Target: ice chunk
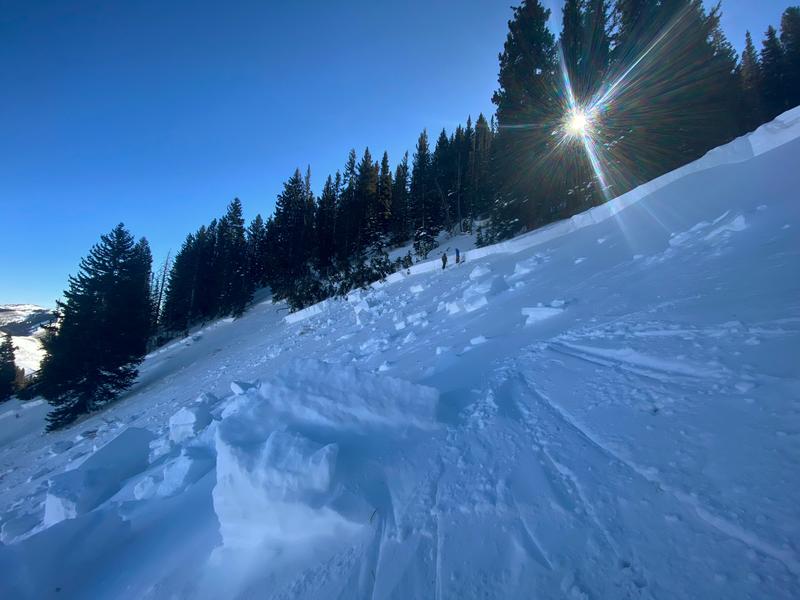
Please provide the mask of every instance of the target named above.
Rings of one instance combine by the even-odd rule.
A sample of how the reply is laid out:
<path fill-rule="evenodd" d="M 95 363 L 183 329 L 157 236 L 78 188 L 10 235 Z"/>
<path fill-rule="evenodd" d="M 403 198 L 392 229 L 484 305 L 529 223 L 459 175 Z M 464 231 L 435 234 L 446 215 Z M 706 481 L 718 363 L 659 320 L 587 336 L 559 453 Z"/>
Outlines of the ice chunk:
<path fill-rule="evenodd" d="M 560 314 L 564 310 L 561 308 L 537 306 L 537 307 L 522 308 L 522 314 L 527 317 L 525 325 L 530 325 L 540 321 L 554 316 Z"/>
<path fill-rule="evenodd" d="M 214 466 L 214 459 L 209 450 L 201 447 L 189 447 L 182 450 L 181 455 L 166 464 L 163 471 L 161 482 L 158 486 L 156 492 L 158 496 L 167 496 L 172 495 L 182 490 L 188 485 L 197 481 Z"/>
<path fill-rule="evenodd" d="M 248 390 L 257 386 L 251 383 L 239 381 L 235 381 L 230 384 L 230 388 L 233 393 L 237 395 L 245 394 Z"/>
<path fill-rule="evenodd" d="M 223 421 L 217 432 L 217 482 L 213 492 L 213 505 L 219 521 L 224 546 L 230 548 L 253 548 L 268 543 L 292 543 L 355 528 L 355 526 L 322 502 L 324 493 L 329 490 L 335 467 L 338 448 L 334 443 L 323 446 L 295 433 L 274 430 L 263 442 L 258 440 L 264 433 L 257 428 L 249 428 L 248 423 L 239 416 Z"/>
<path fill-rule="evenodd" d="M 479 265 L 472 270 L 469 275 L 469 280 L 475 280 L 484 276 L 490 273 L 491 271 L 489 268 L 483 265 Z"/>
<path fill-rule="evenodd" d="M 125 480 L 145 469 L 148 465 L 149 445 L 154 436 L 149 430 L 138 428 L 128 428 L 93 454 L 79 467 L 56 476 L 50 480 L 45 503 L 44 525 L 48 527 L 63 520 L 73 518 L 94 508 L 109 498 L 121 488 Z"/>
<path fill-rule="evenodd" d="M 203 404 L 196 405 L 182 408 L 170 417 L 169 421 L 170 439 L 173 443 L 181 443 L 195 436 L 206 427 L 208 426 L 212 419 L 207 406 Z"/>

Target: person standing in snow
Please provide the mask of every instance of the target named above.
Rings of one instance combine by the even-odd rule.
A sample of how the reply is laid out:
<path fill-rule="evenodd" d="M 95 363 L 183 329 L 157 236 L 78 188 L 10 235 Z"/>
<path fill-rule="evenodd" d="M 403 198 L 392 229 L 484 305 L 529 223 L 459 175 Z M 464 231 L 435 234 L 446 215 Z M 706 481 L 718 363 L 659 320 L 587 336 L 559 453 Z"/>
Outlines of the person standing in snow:
<path fill-rule="evenodd" d="M 447 257 L 446 252 L 443 252 L 441 259 L 442 261 L 442 269 L 444 270 L 446 266 L 447 262 Z"/>
<path fill-rule="evenodd" d="M 455 263 L 458 264 L 460 263 L 460 252 L 458 248 L 456 248 L 455 251 Z"/>

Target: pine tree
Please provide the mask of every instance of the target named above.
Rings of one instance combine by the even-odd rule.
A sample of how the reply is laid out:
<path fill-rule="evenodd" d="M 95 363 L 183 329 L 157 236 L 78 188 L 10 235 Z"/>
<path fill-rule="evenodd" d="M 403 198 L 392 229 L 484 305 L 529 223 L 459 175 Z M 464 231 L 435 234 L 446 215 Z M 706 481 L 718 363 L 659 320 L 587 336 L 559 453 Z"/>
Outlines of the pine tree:
<path fill-rule="evenodd" d="M 780 37 L 784 52 L 784 84 L 786 96 L 786 108 L 792 108 L 800 104 L 800 5 L 787 8 L 783 14 L 781 22 L 781 33 Z"/>
<path fill-rule="evenodd" d="M 94 410 L 113 399 L 132 384 L 136 377 L 138 365 L 144 357 L 151 326 L 150 284 L 151 257 L 149 247 L 144 239 L 137 243 L 121 223 L 100 241 L 81 262 L 78 274 L 70 279 L 63 301 L 58 302 L 57 324 L 49 328 L 43 342 L 46 353 L 40 372 L 40 387 L 43 395 L 54 408 L 48 416 L 48 431 L 63 427 L 79 416 Z"/>
<path fill-rule="evenodd" d="M 384 239 L 388 236 L 389 232 L 392 214 L 392 193 L 393 187 L 392 172 L 390 167 L 388 153 L 384 152 L 381 161 L 378 181 L 377 200 L 380 232 Z"/>
<path fill-rule="evenodd" d="M 342 185 L 337 206 L 336 227 L 336 245 L 339 261 L 346 264 L 353 255 L 357 245 L 359 233 L 358 228 L 360 224 L 357 220 L 358 215 L 357 182 L 356 168 L 357 162 L 355 150 L 351 148 L 342 176 Z"/>
<path fill-rule="evenodd" d="M 604 81 L 607 81 L 611 56 L 611 41 L 609 31 L 609 6 L 607 0 L 586 0 L 583 27 L 583 42 L 582 53 L 584 85 L 584 101 L 591 97 L 599 97 L 602 93 Z"/>
<path fill-rule="evenodd" d="M 5 333 L 2 343 L 0 343 L 0 402 L 9 399 L 14 393 L 16 389 L 16 382 L 15 349 L 10 333 Z"/>
<path fill-rule="evenodd" d="M 491 183 L 491 151 L 494 134 L 483 114 L 481 112 L 475 124 L 474 132 L 471 136 L 467 170 L 468 185 L 467 190 L 468 197 L 467 202 L 469 209 L 470 220 L 474 220 L 488 216 L 491 206 L 491 202 L 493 195 L 493 189 Z"/>
<path fill-rule="evenodd" d="M 187 332 L 195 314 L 195 298 L 197 291 L 197 267 L 199 248 L 197 237 L 193 234 L 189 234 L 177 254 L 170 270 L 160 322 L 160 327 L 168 335 Z"/>
<path fill-rule="evenodd" d="M 584 58 L 584 15 L 582 9 L 583 0 L 565 0 L 562 15 L 562 29 L 559 40 L 564 64 L 568 74 L 572 89 L 578 101 L 582 104 L 588 87 L 586 79 L 586 74 Z"/>
<path fill-rule="evenodd" d="M 617 178 L 613 192 L 619 193 L 698 158 L 710 149 L 733 138 L 738 132 L 736 63 L 735 56 L 719 25 L 720 14 L 717 7 L 706 15 L 702 2 L 695 0 L 621 0 L 616 4 L 617 30 L 615 34 L 614 73 L 619 76 L 636 63 L 636 69 L 627 74 L 625 84 L 614 91 L 613 100 L 603 106 L 602 129 L 606 137 L 600 142 L 613 144 L 619 161 L 613 169 L 622 176 Z M 681 60 L 671 60 L 669 71 L 665 72 L 664 59 L 670 56 L 680 56 Z"/>
<path fill-rule="evenodd" d="M 219 310 L 216 316 L 229 315 L 240 316 L 252 297 L 253 286 L 252 281 L 248 276 L 248 256 L 242 205 L 237 197 L 228 206 L 226 213 L 220 221 L 218 233 L 219 238 L 217 251 L 220 280 Z"/>
<path fill-rule="evenodd" d="M 254 289 L 262 288 L 266 285 L 267 273 L 267 264 L 268 260 L 266 242 L 266 226 L 261 215 L 258 213 L 248 226 L 246 234 L 247 254 L 247 268 L 249 285 Z"/>
<path fill-rule="evenodd" d="M 410 211 L 414 233 L 414 247 L 416 255 L 424 259 L 436 245 L 435 239 L 439 229 L 439 217 L 436 210 L 437 206 L 432 183 L 431 162 L 431 156 L 428 144 L 427 132 L 423 131 L 419 136 L 412 164 L 410 190 Z"/>
<path fill-rule="evenodd" d="M 314 253 L 314 228 L 313 217 L 309 219 L 309 189 L 298 168 L 290 179 L 285 183 L 283 192 L 278 196 L 274 216 L 267 226 L 268 251 L 272 258 L 268 282 L 276 300 L 286 299 L 292 309 L 301 308 L 320 299 L 321 288 L 319 280 L 311 269 Z"/>
<path fill-rule="evenodd" d="M 450 203 L 450 199 L 454 196 L 454 187 L 455 179 L 454 172 L 455 162 L 452 155 L 453 149 L 445 129 L 441 130 L 431 158 L 431 181 L 434 188 L 433 192 L 438 202 L 437 212 L 440 216 L 441 225 L 448 230 L 452 229 L 453 221 L 453 216 Z"/>
<path fill-rule="evenodd" d="M 762 94 L 765 116 L 768 121 L 773 119 L 787 109 L 787 95 L 784 81 L 785 63 L 784 51 L 775 29 L 771 25 L 766 32 L 761 53 Z"/>
<path fill-rule="evenodd" d="M 555 38 L 546 26 L 551 12 L 544 8 L 539 0 L 524 0 L 519 7 L 514 8 L 513 18 L 508 22 L 509 32 L 500 56 L 499 87 L 492 99 L 496 106 L 500 130 L 492 146 L 495 190 L 490 237 L 495 240 L 509 237 L 524 227 L 542 224 L 553 218 L 551 205 L 552 192 L 542 185 L 548 180 L 545 173 L 553 168 L 544 159 L 552 142 L 552 134 L 560 118 L 561 109 L 553 90 L 558 89 Z"/>
<path fill-rule="evenodd" d="M 741 59 L 740 68 L 738 72 L 740 89 L 741 113 L 741 120 L 742 132 L 752 131 L 764 122 L 764 115 L 761 97 L 761 69 L 759 59 L 754 46 L 750 32 L 747 30 L 745 47 Z"/>
<path fill-rule="evenodd" d="M 390 222 L 391 240 L 393 244 L 398 245 L 408 240 L 410 235 L 409 214 L 409 176 L 408 153 L 406 152 L 402 160 L 396 167 L 392 187 L 391 224 Z"/>
<path fill-rule="evenodd" d="M 341 176 L 337 171 L 335 180 L 329 175 L 324 185 L 317 209 L 315 226 L 316 240 L 316 266 L 325 277 L 330 277 L 336 256 L 336 214 Z"/>

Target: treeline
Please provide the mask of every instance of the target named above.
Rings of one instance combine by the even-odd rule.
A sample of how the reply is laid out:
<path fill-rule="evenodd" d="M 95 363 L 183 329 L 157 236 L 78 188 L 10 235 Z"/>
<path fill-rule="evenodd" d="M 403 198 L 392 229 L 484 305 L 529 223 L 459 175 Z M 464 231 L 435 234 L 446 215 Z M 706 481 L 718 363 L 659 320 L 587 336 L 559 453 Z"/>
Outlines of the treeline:
<path fill-rule="evenodd" d="M 696 159 L 709 150 L 757 127 L 798 103 L 800 9 L 792 6 L 783 13 L 780 37 L 772 27 L 767 31 L 759 57 L 750 37 L 740 61 L 720 26 L 720 6 L 706 13 L 701 0 L 616 0 L 566 0 L 563 10 L 563 27 L 558 38 L 546 28 L 550 12 L 537 0 L 527 0 L 515 9 L 500 61 L 499 88 L 493 97 L 499 127 L 492 160 L 494 188 L 491 239 L 496 240 L 572 215 Z M 570 105 L 564 80 L 568 78 L 574 95 L 574 106 L 588 112 L 590 121 L 585 139 L 566 139 L 558 130 Z M 594 154 L 594 164 L 587 151 L 587 144 Z"/>
<path fill-rule="evenodd" d="M 235 199 L 222 219 L 211 222 L 186 238 L 171 267 L 159 321 L 160 331 L 167 337 L 184 331 L 193 325 L 221 315 L 240 315 L 255 289 L 269 285 L 275 300 L 285 300 L 294 309 L 362 287 L 414 262 L 411 253 L 390 262 L 387 250 L 413 240 L 414 256 L 424 259 L 436 245 L 436 236 L 443 230 L 470 231 L 476 219 L 488 213 L 492 201 L 488 167 L 494 130 L 481 114 L 473 126 L 471 119 L 449 135 L 443 130 L 432 149 L 426 131 L 421 132 L 410 165 L 407 154 L 392 170 L 387 152 L 377 161 L 367 147 L 359 159 L 352 149 L 342 170 L 328 177 L 318 198 L 311 189 L 309 170 L 304 176 L 298 169 L 284 184 L 273 213 L 266 221 L 259 214 L 245 229 L 240 201 Z"/>
<path fill-rule="evenodd" d="M 131 385 L 146 351 L 206 321 L 228 315 L 241 316 L 258 288 L 270 288 L 274 300 L 285 300 L 292 310 L 369 284 L 430 255 L 441 232 L 474 232 L 481 246 L 573 215 L 702 156 L 706 151 L 753 129 L 800 102 L 800 8 L 788 8 L 783 15 L 780 32 L 770 27 L 758 53 L 748 32 L 745 50 L 740 61 L 721 29 L 719 7 L 706 11 L 701 0 L 565 0 L 559 36 L 547 29 L 550 13 L 539 0 L 525 0 L 514 10 L 499 64 L 498 88 L 492 98 L 497 115 L 489 121 L 482 115 L 431 141 L 423 130 L 410 159 L 407 153 L 392 169 L 389 156 L 350 152 L 341 171 L 328 176 L 319 196 L 311 189 L 310 172 L 297 170 L 284 184 L 272 215 L 245 223 L 241 202 L 235 198 L 223 216 L 188 235 L 172 261 L 169 256 L 155 273 L 146 239 L 137 242 L 121 224 L 101 240 L 83 261 L 58 307 L 58 318 L 45 339 L 46 356 L 35 389 L 51 402 L 50 428 L 59 427 L 104 404 Z M 567 117 L 585 112 L 586 126 L 568 135 Z M 391 261 L 388 252 L 407 243 L 413 250 Z"/>

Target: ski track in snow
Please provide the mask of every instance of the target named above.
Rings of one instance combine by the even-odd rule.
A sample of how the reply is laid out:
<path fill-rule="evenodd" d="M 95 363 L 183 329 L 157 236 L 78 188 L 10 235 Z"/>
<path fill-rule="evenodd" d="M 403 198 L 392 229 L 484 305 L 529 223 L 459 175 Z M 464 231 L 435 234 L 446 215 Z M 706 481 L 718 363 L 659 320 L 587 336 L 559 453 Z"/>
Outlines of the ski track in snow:
<path fill-rule="evenodd" d="M 214 322 L 148 356 L 135 387 L 120 402 L 60 433 L 41 435 L 46 404 L 12 402 L 0 407 L 0 568 L 0 597 L 385 598 L 795 598 L 800 596 L 800 379 L 796 364 L 800 345 L 800 241 L 795 200 L 800 113 L 790 113 L 744 142 L 739 140 L 619 201 L 495 247 L 470 250 L 458 239 L 466 263 L 441 269 L 436 259 L 382 285 L 287 316 L 284 307 L 261 301 L 241 319 Z M 787 145 L 763 156 L 752 155 L 774 138 Z"/>

